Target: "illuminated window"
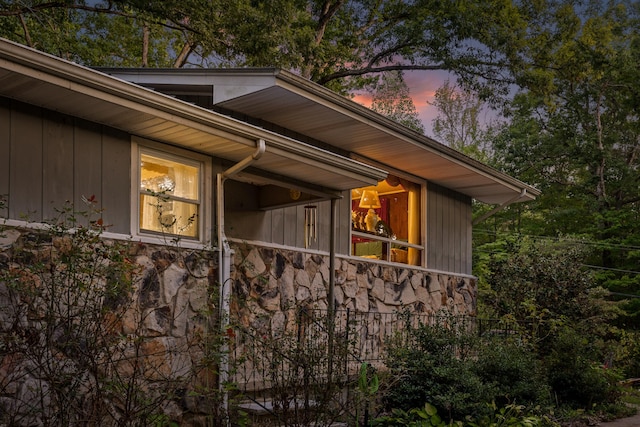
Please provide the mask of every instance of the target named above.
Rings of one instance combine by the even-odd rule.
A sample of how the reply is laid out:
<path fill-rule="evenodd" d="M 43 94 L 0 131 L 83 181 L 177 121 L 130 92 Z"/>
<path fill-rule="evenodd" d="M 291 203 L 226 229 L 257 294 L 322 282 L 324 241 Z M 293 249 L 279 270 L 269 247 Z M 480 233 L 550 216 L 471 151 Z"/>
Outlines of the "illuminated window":
<path fill-rule="evenodd" d="M 390 175 L 387 179 L 376 186 L 365 187 L 352 190 L 352 236 L 351 247 L 352 255 L 414 265 L 421 265 L 422 261 L 423 247 L 421 228 L 421 186 L 413 182 Z"/>
<path fill-rule="evenodd" d="M 167 234 L 195 239 L 201 239 L 202 179 L 202 163 L 185 158 L 141 147 L 139 151 L 138 190 L 139 194 L 138 201 L 139 218 L 138 226 L 141 233 Z"/>

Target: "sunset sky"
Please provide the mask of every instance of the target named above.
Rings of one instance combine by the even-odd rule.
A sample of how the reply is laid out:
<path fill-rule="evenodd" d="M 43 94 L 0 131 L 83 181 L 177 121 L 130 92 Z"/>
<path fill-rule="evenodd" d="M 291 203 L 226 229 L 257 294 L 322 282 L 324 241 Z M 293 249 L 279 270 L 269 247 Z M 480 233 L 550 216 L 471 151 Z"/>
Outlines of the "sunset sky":
<path fill-rule="evenodd" d="M 415 106 L 425 129 L 425 134 L 429 136 L 433 136 L 431 131 L 432 125 L 432 121 L 437 114 L 436 108 L 428 104 L 428 102 L 433 102 L 434 95 L 436 90 L 441 87 L 448 76 L 448 72 L 444 71 L 404 71 L 405 80 L 409 88 Z M 357 95 L 353 100 L 367 106 L 370 104 L 370 98 L 362 95 Z"/>

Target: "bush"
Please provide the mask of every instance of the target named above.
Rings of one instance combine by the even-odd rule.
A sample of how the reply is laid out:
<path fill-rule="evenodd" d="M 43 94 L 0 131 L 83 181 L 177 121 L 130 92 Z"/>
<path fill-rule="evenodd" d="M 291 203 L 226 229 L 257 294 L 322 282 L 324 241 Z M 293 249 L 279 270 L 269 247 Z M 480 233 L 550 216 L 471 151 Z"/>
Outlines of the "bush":
<path fill-rule="evenodd" d="M 544 405 L 549 403 L 549 388 L 543 373 L 543 369 L 534 352 L 530 348 L 516 343 L 503 341 L 496 339 L 483 345 L 478 354 L 478 358 L 474 368 L 481 381 L 490 389 L 490 394 L 498 405 L 505 405 L 512 402 L 530 405 Z"/>
<path fill-rule="evenodd" d="M 443 416 L 449 419 L 461 419 L 470 414 L 477 416 L 490 415 L 490 403 L 494 402 L 500 406 L 516 403 L 530 407 L 548 404 L 550 394 L 540 362 L 536 359 L 536 354 L 523 344 L 503 338 L 480 339 L 459 319 L 448 319 L 434 325 L 424 325 L 410 332 L 407 340 L 389 344 L 387 365 L 391 370 L 392 384 L 383 396 L 384 406 L 388 409 L 393 408 L 405 411 L 420 407 L 426 402 L 433 404 Z"/>
<path fill-rule="evenodd" d="M 558 404 L 589 409 L 595 405 L 615 402 L 619 396 L 616 386 L 615 372 L 603 368 L 591 357 L 592 353 L 587 340 L 570 328 L 565 328 L 556 335 L 550 342 L 550 350 L 545 362 L 549 384 Z"/>
<path fill-rule="evenodd" d="M 471 413 L 477 414 L 486 410 L 483 398 L 488 390 L 474 370 L 473 361 L 474 348 L 477 344 L 476 338 L 462 332 L 464 325 L 457 324 L 455 319 L 448 319 L 435 325 L 424 325 L 410 332 L 407 341 L 389 343 L 387 365 L 391 369 L 392 385 L 382 398 L 386 408 L 394 408 L 406 411 L 423 406 L 425 402 L 431 402 L 439 412 L 450 419 L 460 419 Z"/>

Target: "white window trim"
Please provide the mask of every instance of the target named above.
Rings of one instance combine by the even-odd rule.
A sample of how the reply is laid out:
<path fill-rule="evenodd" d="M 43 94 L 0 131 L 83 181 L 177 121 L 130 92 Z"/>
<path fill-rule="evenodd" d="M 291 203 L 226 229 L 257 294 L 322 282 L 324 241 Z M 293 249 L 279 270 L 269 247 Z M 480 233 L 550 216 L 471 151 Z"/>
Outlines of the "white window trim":
<path fill-rule="evenodd" d="M 193 242 L 206 245 L 211 242 L 212 219 L 212 162 L 210 157 L 195 152 L 133 136 L 131 143 L 132 150 L 131 161 L 131 220 L 130 224 L 131 236 L 135 240 L 154 242 L 161 244 L 173 243 L 177 239 L 183 243 Z M 177 161 L 195 164 L 199 162 L 201 173 L 199 185 L 200 199 L 198 214 L 198 239 L 171 234 L 161 235 L 155 233 L 149 233 L 140 230 L 140 191 L 139 187 L 140 179 L 140 156 L 142 152 L 170 159 L 174 156 Z"/>

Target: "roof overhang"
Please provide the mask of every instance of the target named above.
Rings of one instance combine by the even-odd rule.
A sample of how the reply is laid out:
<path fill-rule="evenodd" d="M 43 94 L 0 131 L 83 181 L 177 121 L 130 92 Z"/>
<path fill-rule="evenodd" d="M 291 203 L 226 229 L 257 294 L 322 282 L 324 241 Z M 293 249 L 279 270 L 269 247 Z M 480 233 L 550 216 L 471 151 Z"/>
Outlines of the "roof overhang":
<path fill-rule="evenodd" d="M 350 153 L 352 157 L 361 161 L 397 169 L 469 196 L 479 201 L 491 204 L 502 204 L 533 200 L 541 192 L 535 188 L 419 133 L 400 125 L 365 107 L 288 72 L 274 70 L 272 84 L 259 90 L 219 102 L 216 105 L 290 129 L 298 133 L 306 135 Z"/>
<path fill-rule="evenodd" d="M 189 90 L 196 91 L 201 88 L 203 94 L 211 96 L 212 104 L 225 110 L 260 120 L 311 138 L 340 153 L 369 164 L 396 169 L 459 192 L 482 202 L 499 205 L 535 199 L 540 193 L 537 189 L 469 157 L 434 140 L 400 125 L 369 109 L 329 90 L 291 73 L 276 69 L 186 69 L 181 71 L 156 69 L 105 69 L 123 79 L 165 90 L 175 90 L 189 86 Z"/>
<path fill-rule="evenodd" d="M 260 139 L 266 141 L 266 151 L 255 165 L 259 170 L 280 178 L 290 185 L 318 195 L 337 196 L 341 191 L 378 182 L 386 177 L 386 171 L 332 152 L 179 100 L 108 75 L 17 44 L 0 38 L 0 96 L 6 97 L 122 130 L 134 135 L 187 148 L 234 162 L 240 161 L 254 152 L 256 141 Z"/>

